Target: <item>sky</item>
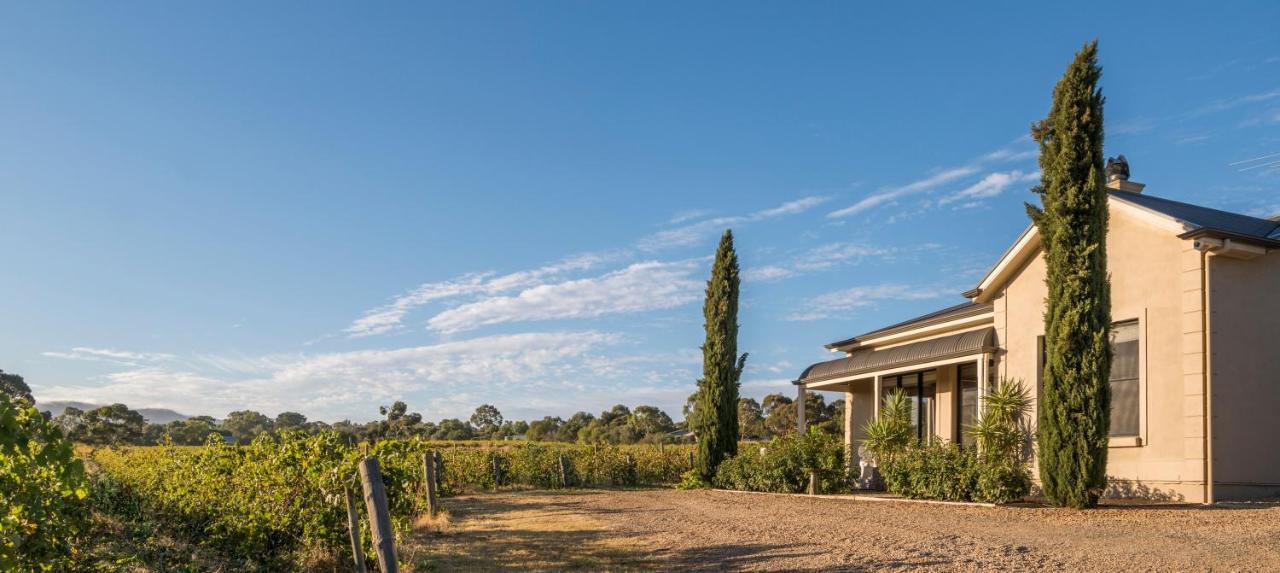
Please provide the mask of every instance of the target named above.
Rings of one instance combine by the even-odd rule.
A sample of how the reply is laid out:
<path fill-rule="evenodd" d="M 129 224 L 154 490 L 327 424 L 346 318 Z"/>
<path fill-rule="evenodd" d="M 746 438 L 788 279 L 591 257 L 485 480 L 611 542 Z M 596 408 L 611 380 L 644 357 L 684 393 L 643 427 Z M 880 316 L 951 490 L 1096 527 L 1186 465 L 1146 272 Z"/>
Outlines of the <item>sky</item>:
<path fill-rule="evenodd" d="M 24 375 L 39 400 L 80 400 L 221 416 L 233 410 L 296 411 L 326 421 L 374 419 L 379 405 L 402 399 L 428 419 L 468 416 L 479 403 L 495 404 L 509 420 L 602 411 L 614 404 L 657 405 L 677 418 L 701 371 L 702 297 L 718 235 L 732 227 L 743 268 L 739 349 L 750 353 L 741 394 L 754 398 L 781 391 L 810 363 L 832 358 L 822 345 L 958 302 L 1025 227 L 1038 167 L 1027 127 L 1049 110 L 1052 87 L 1083 42 L 1100 40 L 1108 155 L 1125 154 L 1146 193 L 1264 217 L 1280 209 L 1280 4 L 1272 2 L 1027 5 L 634 2 L 276 3 L 47 3 L 8 4 L 0 15 L 0 367 Z"/>

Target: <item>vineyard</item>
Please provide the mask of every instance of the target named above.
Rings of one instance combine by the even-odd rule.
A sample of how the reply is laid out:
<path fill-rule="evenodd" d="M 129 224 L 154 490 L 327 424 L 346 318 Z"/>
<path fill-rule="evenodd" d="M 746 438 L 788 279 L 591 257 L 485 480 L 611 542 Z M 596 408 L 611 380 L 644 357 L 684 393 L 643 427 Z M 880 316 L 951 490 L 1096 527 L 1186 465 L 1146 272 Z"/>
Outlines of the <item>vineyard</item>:
<path fill-rule="evenodd" d="M 345 500 L 348 493 L 361 491 L 357 465 L 366 455 L 379 461 L 393 528 L 398 539 L 407 536 L 414 521 L 428 510 L 424 482 L 424 454 L 438 451 L 441 464 L 439 491 L 443 496 L 498 489 L 660 485 L 676 483 L 690 467 L 690 446 L 608 446 L 495 442 L 443 442 L 414 439 L 383 441 L 370 446 L 345 443 L 335 432 L 317 434 L 287 433 L 274 437 L 264 436 L 245 446 L 227 445 L 215 436 L 203 447 L 164 446 L 83 451 L 90 463 L 95 509 L 121 518 L 155 523 L 218 554 L 236 559 L 240 568 L 264 570 L 346 570 L 352 562 Z M 371 551 L 368 523 L 361 528 L 366 556 Z"/>

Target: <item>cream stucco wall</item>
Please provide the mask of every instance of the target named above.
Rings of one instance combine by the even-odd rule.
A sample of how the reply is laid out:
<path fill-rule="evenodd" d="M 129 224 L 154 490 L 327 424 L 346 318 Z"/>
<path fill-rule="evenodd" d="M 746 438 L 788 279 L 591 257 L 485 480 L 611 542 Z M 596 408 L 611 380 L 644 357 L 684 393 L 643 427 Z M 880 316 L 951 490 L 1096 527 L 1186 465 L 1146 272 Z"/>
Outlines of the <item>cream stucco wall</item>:
<path fill-rule="evenodd" d="M 1209 307 L 1211 392 L 1213 417 L 1212 438 L 1212 477 L 1218 498 L 1280 496 L 1280 450 L 1274 441 L 1280 434 L 1280 319 L 1280 251 L 1251 260 L 1240 260 L 1217 256 L 1209 256 Z"/>
<path fill-rule="evenodd" d="M 1131 495 L 1197 501 L 1204 498 L 1203 462 L 1193 456 L 1188 464 L 1187 434 L 1203 435 L 1198 429 L 1190 429 L 1184 411 L 1185 395 L 1183 338 L 1184 328 L 1182 285 L 1184 251 L 1189 245 L 1167 229 L 1145 217 L 1112 207 L 1108 243 L 1108 267 L 1111 274 L 1112 314 L 1114 321 L 1139 320 L 1140 328 L 1141 440 L 1114 440 L 1109 452 L 1108 471 L 1112 484 L 1109 495 Z M 1044 300 L 1047 293 L 1043 257 L 1037 256 L 1029 260 L 992 300 L 999 347 L 997 371 L 1001 377 L 1022 380 L 1039 403 L 1039 338 L 1043 333 Z"/>

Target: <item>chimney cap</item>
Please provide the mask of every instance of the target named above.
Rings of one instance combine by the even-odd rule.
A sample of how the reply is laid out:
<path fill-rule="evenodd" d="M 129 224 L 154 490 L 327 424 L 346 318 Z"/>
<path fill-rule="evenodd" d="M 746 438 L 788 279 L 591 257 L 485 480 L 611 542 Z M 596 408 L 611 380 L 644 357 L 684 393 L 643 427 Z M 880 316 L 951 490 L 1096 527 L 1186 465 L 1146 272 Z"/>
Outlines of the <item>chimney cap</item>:
<path fill-rule="evenodd" d="M 1117 157 L 1107 159 L 1105 170 L 1108 182 L 1119 180 L 1122 181 L 1128 181 L 1130 174 L 1130 169 L 1129 164 L 1125 156 L 1122 154 Z"/>

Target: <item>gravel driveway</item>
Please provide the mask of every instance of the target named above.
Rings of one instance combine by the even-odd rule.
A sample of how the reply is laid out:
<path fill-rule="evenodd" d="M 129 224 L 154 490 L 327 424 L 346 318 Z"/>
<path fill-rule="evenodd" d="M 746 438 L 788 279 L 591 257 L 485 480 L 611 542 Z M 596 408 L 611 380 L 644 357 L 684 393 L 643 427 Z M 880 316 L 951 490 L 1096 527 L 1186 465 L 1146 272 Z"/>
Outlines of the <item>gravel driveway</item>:
<path fill-rule="evenodd" d="M 445 501 L 453 515 L 453 532 L 427 541 L 423 555 L 478 553 L 453 564 L 471 568 L 601 569 L 846 571 L 923 569 L 952 571 L 1027 570 L 1092 571 L 1280 571 L 1280 504 L 1260 504 L 1210 508 L 1130 506 L 1083 511 L 1037 508 L 947 506 L 705 491 L 637 490 L 630 491 L 532 492 L 464 496 Z"/>

